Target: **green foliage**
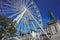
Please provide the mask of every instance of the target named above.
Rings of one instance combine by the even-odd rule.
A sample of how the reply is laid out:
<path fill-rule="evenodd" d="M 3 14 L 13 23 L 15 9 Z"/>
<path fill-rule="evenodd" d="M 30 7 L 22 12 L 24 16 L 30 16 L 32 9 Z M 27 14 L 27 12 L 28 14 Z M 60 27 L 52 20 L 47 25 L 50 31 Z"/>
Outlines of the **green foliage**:
<path fill-rule="evenodd" d="M 9 33 L 11 36 L 11 34 L 15 34 L 17 31 L 15 27 L 14 26 L 16 22 L 17 21 L 13 22 L 10 18 L 8 18 L 4 16 L 5 17 L 1 16 L 0 17 L 0 26 L 3 26 L 1 27 L 5 29 L 0 29 L 0 38 L 2 38 L 2 35 L 5 34 Z"/>

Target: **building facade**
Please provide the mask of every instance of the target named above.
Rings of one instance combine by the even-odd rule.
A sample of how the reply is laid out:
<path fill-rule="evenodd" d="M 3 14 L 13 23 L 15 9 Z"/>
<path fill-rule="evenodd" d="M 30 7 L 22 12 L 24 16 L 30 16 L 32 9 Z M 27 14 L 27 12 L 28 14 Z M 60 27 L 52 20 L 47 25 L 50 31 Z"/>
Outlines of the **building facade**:
<path fill-rule="evenodd" d="M 44 29 L 46 32 L 51 34 L 51 40 L 60 40 L 60 21 L 58 20 L 52 20 L 49 22 L 48 23 L 47 27 L 44 28 Z"/>

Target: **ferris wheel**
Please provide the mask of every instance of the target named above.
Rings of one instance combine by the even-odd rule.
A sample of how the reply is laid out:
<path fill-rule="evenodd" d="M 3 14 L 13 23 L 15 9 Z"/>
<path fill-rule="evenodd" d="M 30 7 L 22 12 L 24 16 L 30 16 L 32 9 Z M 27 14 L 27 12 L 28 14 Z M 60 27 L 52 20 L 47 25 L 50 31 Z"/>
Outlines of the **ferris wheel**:
<path fill-rule="evenodd" d="M 14 21 L 12 22 L 17 21 L 15 25 L 15 27 L 20 28 L 20 30 L 24 30 L 22 31 L 27 32 L 27 29 L 29 31 L 33 30 L 37 31 L 38 27 L 39 28 L 45 33 L 47 33 L 43 30 L 42 23 L 42 18 L 39 10 L 34 1 L 35 0 L 0 0 L 0 6 L 1 4 L 0 9 L 0 15 L 3 15 L 7 17 L 12 19 Z"/>

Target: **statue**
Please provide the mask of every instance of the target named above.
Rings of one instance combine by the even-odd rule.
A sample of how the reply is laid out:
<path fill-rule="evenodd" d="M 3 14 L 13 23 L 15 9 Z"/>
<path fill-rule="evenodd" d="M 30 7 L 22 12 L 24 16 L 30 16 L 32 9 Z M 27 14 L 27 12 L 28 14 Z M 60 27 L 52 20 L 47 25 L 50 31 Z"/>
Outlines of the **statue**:
<path fill-rule="evenodd" d="M 55 18 L 52 11 L 48 10 L 48 12 L 50 16 L 50 20 L 55 20 Z"/>

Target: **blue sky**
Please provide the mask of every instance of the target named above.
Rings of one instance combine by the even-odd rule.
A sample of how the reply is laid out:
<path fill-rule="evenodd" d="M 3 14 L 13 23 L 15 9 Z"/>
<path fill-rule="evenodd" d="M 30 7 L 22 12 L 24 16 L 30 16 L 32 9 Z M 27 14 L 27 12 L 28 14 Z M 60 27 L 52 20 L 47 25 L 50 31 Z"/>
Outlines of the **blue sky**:
<path fill-rule="evenodd" d="M 37 5 L 39 9 L 43 19 L 43 25 L 47 25 L 45 24 L 50 20 L 49 17 L 48 10 L 51 10 L 53 13 L 55 17 L 55 18 L 60 20 L 60 0 L 35 0 L 35 2 Z"/>

